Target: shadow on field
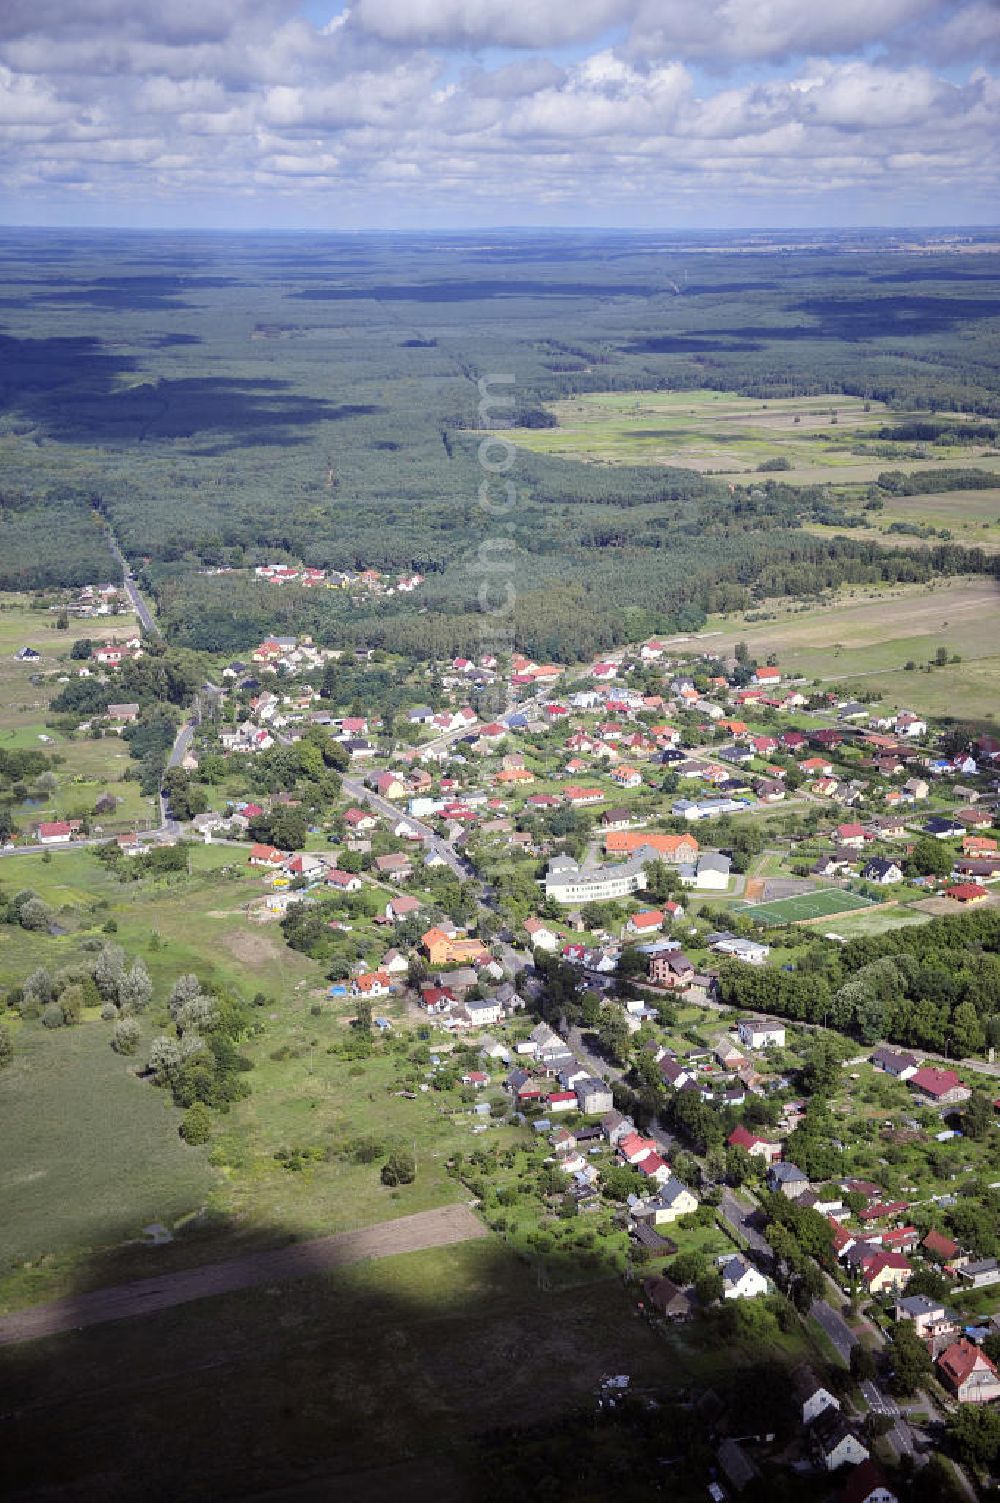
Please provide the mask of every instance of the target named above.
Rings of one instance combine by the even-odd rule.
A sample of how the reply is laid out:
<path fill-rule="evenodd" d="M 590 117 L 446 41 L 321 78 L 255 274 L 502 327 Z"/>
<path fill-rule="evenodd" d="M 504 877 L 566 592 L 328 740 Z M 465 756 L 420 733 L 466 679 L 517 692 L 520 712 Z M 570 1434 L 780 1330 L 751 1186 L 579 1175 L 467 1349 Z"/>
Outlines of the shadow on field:
<path fill-rule="evenodd" d="M 509 1496 L 491 1491 L 481 1475 L 482 1437 L 499 1429 L 556 1422 L 583 1402 L 590 1413 L 603 1374 L 641 1371 L 645 1383 L 671 1382 L 669 1353 L 635 1316 L 635 1293 L 614 1280 L 558 1287 L 572 1270 L 549 1263 L 549 1280 L 490 1235 L 465 1242 L 335 1268 L 311 1268 L 306 1244 L 298 1276 L 53 1336 L 0 1347 L 0 1491 L 7 1503 L 91 1503 L 91 1499 L 199 1503 L 203 1500 L 367 1500 L 433 1497 L 440 1502 Z M 197 1259 L 197 1242 L 148 1249 L 150 1270 Z M 263 1231 L 272 1249 L 290 1246 L 287 1231 Z M 226 1244 L 215 1240 L 204 1259 L 226 1257 Z M 77 1285 L 92 1288 L 90 1269 L 82 1268 Z"/>

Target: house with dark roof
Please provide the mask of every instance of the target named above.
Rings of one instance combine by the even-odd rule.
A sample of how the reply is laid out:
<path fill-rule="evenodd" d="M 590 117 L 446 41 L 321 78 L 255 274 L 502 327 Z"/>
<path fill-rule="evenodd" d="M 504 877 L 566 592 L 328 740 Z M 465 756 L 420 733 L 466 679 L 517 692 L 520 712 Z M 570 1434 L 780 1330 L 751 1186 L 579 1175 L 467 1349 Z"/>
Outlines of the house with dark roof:
<path fill-rule="evenodd" d="M 871 1055 L 871 1063 L 875 1069 L 891 1075 L 895 1078 L 906 1081 L 916 1075 L 920 1067 L 919 1060 L 913 1055 L 904 1051 L 895 1050 L 887 1046 L 879 1046 Z"/>
<path fill-rule="evenodd" d="M 810 1436 L 815 1457 L 819 1465 L 832 1472 L 845 1465 L 859 1465 L 869 1459 L 869 1453 L 850 1423 L 837 1409 L 827 1408 L 821 1412 L 813 1422 Z"/>
<path fill-rule="evenodd" d="M 692 1315 L 694 1307 L 692 1296 L 683 1290 L 667 1277 L 663 1276 L 644 1280 L 642 1288 L 646 1300 L 653 1311 L 670 1320 L 686 1320 Z"/>
<path fill-rule="evenodd" d="M 771 1165 L 767 1174 L 767 1187 L 773 1193 L 779 1193 L 790 1199 L 795 1199 L 809 1187 L 809 1178 L 796 1164 L 789 1162 L 778 1162 Z"/>

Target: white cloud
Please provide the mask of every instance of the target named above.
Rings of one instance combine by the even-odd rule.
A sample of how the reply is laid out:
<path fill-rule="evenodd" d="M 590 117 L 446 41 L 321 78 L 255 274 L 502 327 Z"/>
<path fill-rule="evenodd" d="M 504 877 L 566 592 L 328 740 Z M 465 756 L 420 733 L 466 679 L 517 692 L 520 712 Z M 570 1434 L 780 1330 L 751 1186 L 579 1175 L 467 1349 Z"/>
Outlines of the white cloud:
<path fill-rule="evenodd" d="M 351 10 L 351 21 L 361 29 L 385 41 L 403 45 L 476 46 L 488 44 L 521 48 L 551 47 L 590 38 L 628 18 L 634 7 L 626 0 L 575 0 L 569 4 L 554 0 L 358 0 Z"/>
<path fill-rule="evenodd" d="M 31 187 L 135 204 L 144 189 L 182 205 L 271 192 L 348 207 L 360 223 L 382 218 L 459 222 L 473 203 L 506 221 L 544 217 L 551 205 L 581 221 L 672 215 L 680 204 L 696 220 L 722 215 L 737 200 L 790 204 L 827 193 L 882 194 L 882 204 L 927 204 L 938 218 L 992 217 L 1000 176 L 1000 85 L 983 66 L 954 82 L 954 58 L 986 36 L 992 7 L 932 0 L 830 0 L 820 8 L 784 0 L 586 0 L 571 8 L 520 0 L 365 0 L 318 26 L 289 0 L 0 0 L 0 184 L 14 203 L 30 205 Z M 953 66 L 946 79 L 917 43 L 935 37 Z M 558 51 L 567 37 L 599 37 L 588 53 Z M 504 41 L 516 58 L 475 53 L 483 41 Z M 729 76 L 708 73 L 705 64 L 729 61 Z"/>

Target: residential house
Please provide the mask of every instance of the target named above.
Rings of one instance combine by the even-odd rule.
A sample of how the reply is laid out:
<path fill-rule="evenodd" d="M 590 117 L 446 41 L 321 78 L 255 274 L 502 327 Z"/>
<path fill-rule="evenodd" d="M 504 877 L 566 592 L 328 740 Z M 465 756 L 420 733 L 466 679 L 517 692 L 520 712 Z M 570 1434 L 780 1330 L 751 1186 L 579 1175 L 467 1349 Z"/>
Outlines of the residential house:
<path fill-rule="evenodd" d="M 940 1107 L 959 1104 L 969 1099 L 972 1091 L 963 1085 L 957 1074 L 952 1070 L 925 1065 L 908 1079 L 908 1085 L 924 1103 Z"/>
<path fill-rule="evenodd" d="M 779 1193 L 792 1200 L 796 1199 L 810 1187 L 808 1176 L 793 1163 L 780 1161 L 772 1164 L 767 1173 L 767 1187 L 773 1193 Z"/>
<path fill-rule="evenodd" d="M 725 1299 L 755 1298 L 768 1292 L 768 1280 L 742 1255 L 735 1255 L 727 1260 L 722 1266 L 723 1294 Z"/>
<path fill-rule="evenodd" d="M 423 933 L 421 943 L 427 958 L 433 966 L 474 963 L 488 957 L 488 952 L 478 939 L 460 937 L 436 926 Z"/>
<path fill-rule="evenodd" d="M 349 892 L 359 891 L 363 885 L 361 878 L 357 874 L 348 872 L 334 867 L 326 874 L 326 883 L 338 891 Z"/>
<path fill-rule="evenodd" d="M 740 1041 L 745 1047 L 756 1050 L 772 1047 L 785 1047 L 786 1031 L 785 1026 L 771 1019 L 759 1018 L 746 1018 L 738 1020 L 737 1031 Z"/>
<path fill-rule="evenodd" d="M 761 1158 L 770 1166 L 780 1161 L 782 1153 L 782 1144 L 770 1142 L 753 1134 L 741 1124 L 731 1132 L 727 1140 L 729 1146 L 743 1149 L 752 1156 Z M 808 1179 L 804 1184 L 808 1186 Z"/>
<path fill-rule="evenodd" d="M 890 885 L 901 882 L 903 878 L 903 873 L 901 868 L 896 862 L 882 858 L 871 858 L 862 869 L 862 877 L 867 881 L 880 885 Z"/>
<path fill-rule="evenodd" d="M 586 1115 L 599 1115 L 609 1112 L 613 1106 L 613 1097 L 610 1085 L 602 1080 L 590 1077 L 576 1082 L 575 1089 L 580 1110 Z"/>
<path fill-rule="evenodd" d="M 530 918 L 525 921 L 523 926 L 532 947 L 551 952 L 557 948 L 559 943 L 559 935 L 541 920 L 537 918 Z"/>
<path fill-rule="evenodd" d="M 673 988 L 687 986 L 695 973 L 695 968 L 692 961 L 681 951 L 660 951 L 650 956 L 648 979 L 653 984 Z"/>
<path fill-rule="evenodd" d="M 965 1285 L 972 1288 L 978 1288 L 990 1286 L 1000 1282 L 1000 1263 L 996 1257 L 989 1257 L 976 1260 L 972 1260 L 961 1263 L 957 1269 L 958 1278 Z"/>
<path fill-rule="evenodd" d="M 937 1359 L 937 1372 L 942 1383 L 960 1403 L 987 1404 L 1000 1397 L 1000 1374 L 992 1361 L 974 1343 L 960 1337 L 943 1351 Z"/>
<path fill-rule="evenodd" d="M 909 1081 L 920 1070 L 919 1061 L 914 1055 L 885 1046 L 880 1046 L 871 1054 L 871 1062 L 874 1068 L 903 1081 Z"/>
<path fill-rule="evenodd" d="M 840 1400 L 826 1387 L 820 1382 L 812 1368 L 803 1363 L 793 1372 L 793 1389 L 803 1425 L 809 1425 L 822 1413 L 828 1409 L 841 1410 Z"/>
<path fill-rule="evenodd" d="M 903 1297 L 897 1300 L 894 1309 L 894 1316 L 897 1322 L 907 1321 L 912 1323 L 915 1334 L 922 1340 L 945 1335 L 958 1335 L 958 1325 L 940 1302 L 926 1295 L 918 1294 Z"/>
<path fill-rule="evenodd" d="M 632 1206 L 630 1215 L 637 1220 L 646 1220 L 655 1226 L 671 1223 L 681 1216 L 697 1210 L 699 1203 L 695 1195 L 679 1180 L 671 1175 L 663 1182 L 655 1195 Z"/>
<path fill-rule="evenodd" d="M 856 1466 L 851 1473 L 840 1495 L 839 1503 L 900 1503 L 900 1495 L 890 1487 L 886 1475 L 876 1463 L 869 1459 Z"/>
<path fill-rule="evenodd" d="M 943 1264 L 951 1263 L 960 1253 L 960 1247 L 957 1242 L 935 1229 L 930 1229 L 923 1238 L 921 1245 L 924 1254 L 936 1262 Z"/>
<path fill-rule="evenodd" d="M 903 1254 L 879 1250 L 862 1260 L 861 1271 L 863 1280 L 869 1293 L 873 1295 L 905 1288 L 912 1274 L 912 1266 Z"/>
<path fill-rule="evenodd" d="M 268 844 L 255 844 L 250 847 L 248 858 L 248 864 L 255 867 L 262 867 L 268 869 L 276 869 L 281 867 L 288 857 L 286 853 Z"/>
<path fill-rule="evenodd" d="M 869 1452 L 850 1424 L 838 1410 L 829 1407 L 818 1415 L 811 1426 L 811 1439 L 817 1460 L 826 1470 L 832 1472 L 845 1465 L 859 1465 L 869 1459 Z"/>
<path fill-rule="evenodd" d="M 668 1278 L 664 1276 L 645 1279 L 642 1286 L 645 1299 L 653 1311 L 670 1320 L 676 1321 L 688 1319 L 693 1314 L 694 1304 L 692 1296 L 680 1288 Z"/>
<path fill-rule="evenodd" d="M 69 842 L 78 831 L 80 827 L 80 820 L 72 821 L 44 821 L 39 823 L 37 827 L 37 838 L 39 843 L 43 845 L 49 845 Z"/>

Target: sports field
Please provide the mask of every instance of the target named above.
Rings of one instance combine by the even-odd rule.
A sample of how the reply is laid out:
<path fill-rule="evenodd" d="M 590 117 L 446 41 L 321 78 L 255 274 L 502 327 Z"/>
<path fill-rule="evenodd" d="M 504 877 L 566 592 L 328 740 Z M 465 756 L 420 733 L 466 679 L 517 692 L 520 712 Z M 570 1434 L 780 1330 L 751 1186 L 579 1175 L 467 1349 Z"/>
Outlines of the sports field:
<path fill-rule="evenodd" d="M 838 888 L 827 888 L 786 898 L 758 904 L 743 904 L 733 910 L 769 926 L 774 926 L 812 920 L 849 912 L 871 906 L 872 900 Z"/>

